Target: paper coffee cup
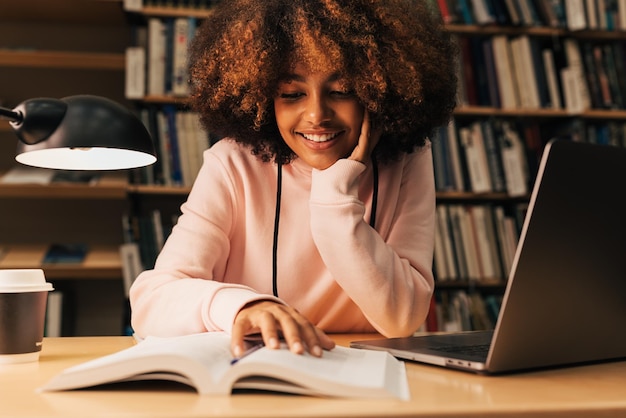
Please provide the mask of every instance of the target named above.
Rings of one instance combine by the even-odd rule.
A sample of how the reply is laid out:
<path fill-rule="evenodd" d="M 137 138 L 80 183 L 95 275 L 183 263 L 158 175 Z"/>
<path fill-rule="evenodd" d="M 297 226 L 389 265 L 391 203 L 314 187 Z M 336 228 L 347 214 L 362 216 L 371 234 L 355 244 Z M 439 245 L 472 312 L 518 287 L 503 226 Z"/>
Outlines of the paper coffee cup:
<path fill-rule="evenodd" d="M 0 269 L 0 364 L 19 363 L 38 361 L 43 339 L 48 292 L 53 290 L 52 284 L 46 282 L 43 270 L 39 269 Z"/>

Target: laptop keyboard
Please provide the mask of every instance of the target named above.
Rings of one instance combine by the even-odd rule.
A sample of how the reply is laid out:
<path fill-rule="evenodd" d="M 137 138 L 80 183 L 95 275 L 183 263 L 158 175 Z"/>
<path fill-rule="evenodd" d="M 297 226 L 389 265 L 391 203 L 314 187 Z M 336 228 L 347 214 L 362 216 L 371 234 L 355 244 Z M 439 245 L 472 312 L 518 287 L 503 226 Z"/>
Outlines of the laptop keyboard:
<path fill-rule="evenodd" d="M 456 346 L 441 346 L 434 348 L 435 350 L 448 353 L 459 353 L 473 355 L 483 355 L 485 358 L 489 352 L 490 344 L 480 344 L 476 345 Z"/>

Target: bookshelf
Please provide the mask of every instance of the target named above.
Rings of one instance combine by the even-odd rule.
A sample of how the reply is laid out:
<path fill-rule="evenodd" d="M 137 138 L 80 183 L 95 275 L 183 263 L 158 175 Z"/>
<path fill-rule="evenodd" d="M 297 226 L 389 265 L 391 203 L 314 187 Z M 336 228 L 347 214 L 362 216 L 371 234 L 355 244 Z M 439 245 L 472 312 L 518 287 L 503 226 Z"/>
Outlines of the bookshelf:
<path fill-rule="evenodd" d="M 487 146 L 486 154 L 491 156 L 486 126 L 493 128 L 501 121 L 506 121 L 524 147 L 524 159 L 520 162 L 526 166 L 526 192 L 532 186 L 541 151 L 546 142 L 553 137 L 563 137 L 575 140 L 603 143 L 612 146 L 626 146 L 624 131 L 626 127 L 625 85 L 619 81 L 626 76 L 624 52 L 626 48 L 626 8 L 623 2 L 581 1 L 523 1 L 495 2 L 480 0 L 443 0 L 436 2 L 448 29 L 458 40 L 460 50 L 459 65 L 459 95 L 452 128 L 442 128 L 437 137 L 444 142 L 443 148 L 435 149 L 436 175 L 439 181 L 437 197 L 438 209 L 460 207 L 469 212 L 476 207 L 505 208 L 517 228 L 521 227 L 527 195 L 523 192 L 513 195 L 505 190 L 496 190 L 495 168 L 486 166 L 489 162 L 482 161 L 483 173 L 492 183 L 477 193 L 471 179 L 473 173 L 465 165 L 462 185 L 450 180 L 454 170 L 448 158 L 453 149 L 445 144 L 456 141 L 461 159 L 476 158 L 467 154 L 470 146 L 479 143 Z M 463 257 L 478 257 L 481 247 L 477 244 L 459 243 L 463 238 L 439 230 L 440 240 L 435 250 L 436 292 L 437 307 L 433 314 L 438 320 L 439 329 L 473 328 L 476 311 L 493 309 L 492 321 L 506 282 L 505 268 L 501 277 L 483 277 L 476 275 L 449 277 L 449 264 L 464 264 Z M 530 54 L 519 59 L 514 56 L 522 53 L 521 39 L 530 46 Z M 522 101 L 520 95 L 527 95 L 535 90 L 539 101 Z M 532 67 L 516 73 L 514 68 L 527 62 L 535 63 Z M 494 62 L 511 62 L 508 74 Z M 506 45 L 508 54 L 498 55 L 497 44 Z M 551 94 L 548 82 L 551 71 L 555 86 Z M 466 225 L 466 233 L 476 239 L 476 233 Z M 495 136 L 502 142 L 503 134 L 495 129 Z M 515 105 L 509 100 L 513 92 L 517 95 Z M 571 77 L 572 67 L 577 67 L 577 77 Z M 553 69 L 546 65 L 546 59 L 554 62 Z M 578 56 L 567 50 L 572 45 Z M 503 239 L 497 238 L 501 252 Z M 495 151 L 502 165 L 502 154 Z M 513 86 L 502 83 L 507 78 Z M 464 138 L 458 137 L 464 129 Z"/>
<path fill-rule="evenodd" d="M 484 97 L 480 100 L 469 97 L 468 92 L 480 90 L 502 94 L 496 86 L 497 78 L 494 74 L 478 74 L 487 64 L 482 61 L 471 62 L 473 78 L 467 78 L 463 70 L 463 46 L 468 45 L 467 57 L 475 59 L 477 45 L 490 45 L 495 36 L 509 44 L 519 37 L 541 49 L 557 50 L 564 49 L 563 43 L 566 39 L 580 51 L 582 60 L 583 45 L 623 45 L 621 49 L 626 49 L 624 34 L 626 23 L 621 24 L 615 16 L 624 16 L 626 10 L 611 9 L 605 12 L 615 18 L 610 27 L 607 22 L 590 22 L 573 30 L 565 12 L 566 7 L 573 8 L 572 3 L 563 1 L 503 2 L 441 0 L 436 2 L 440 7 L 445 4 L 448 12 L 442 14 L 446 22 L 446 29 L 458 38 L 461 49 L 459 97 L 459 104 L 454 113 L 453 126 L 456 135 L 467 128 L 472 128 L 474 134 L 502 121 L 519 143 L 520 149 L 516 159 L 518 167 L 506 174 L 517 181 L 513 186 L 501 182 L 499 189 L 491 186 L 479 191 L 472 188 L 465 160 L 460 185 L 437 187 L 437 207 L 446 209 L 454 207 L 467 213 L 488 211 L 488 223 L 496 224 L 496 212 L 503 216 L 507 230 L 508 254 L 504 255 L 500 243 L 506 239 L 492 235 L 486 239 L 492 244 L 497 244 L 491 250 L 499 260 L 499 266 L 486 275 L 482 272 L 462 273 L 442 280 L 440 263 L 451 263 L 450 258 L 459 256 L 450 252 L 441 258 L 441 243 L 436 247 L 435 268 L 438 277 L 436 294 L 439 329 L 472 326 L 472 305 L 484 305 L 479 308 L 490 313 L 491 321 L 482 321 L 480 326 L 492 326 L 506 283 L 507 274 L 537 166 L 543 146 L 551 138 L 557 136 L 576 137 L 581 140 L 612 140 L 622 147 L 626 142 L 622 139 L 614 140 L 617 131 L 626 129 L 626 107 L 622 104 L 604 106 L 584 105 L 573 106 L 566 101 L 561 73 L 556 74 L 560 105 L 542 103 L 536 104 L 520 103 L 515 106 L 504 106 L 500 96 L 493 104 Z M 157 184 L 133 184 L 132 193 L 144 213 L 149 206 L 146 200 L 182 202 L 189 190 L 188 186 L 165 186 Z M 131 11 L 145 23 L 151 18 L 168 19 L 186 17 L 200 19 L 211 10 L 153 6 L 146 0 L 144 7 Z M 136 100 L 139 107 L 158 108 L 169 104 L 185 110 L 188 101 L 184 95 L 146 93 Z M 577 80 L 576 90 L 590 91 L 590 75 L 595 69 L 588 68 L 589 62 L 580 62 L 583 79 Z M 601 4 L 616 8 L 616 2 L 580 1 L 594 7 L 597 13 Z M 505 3 L 514 6 L 518 15 L 515 22 L 508 16 Z M 475 12 L 480 10 L 492 12 L 499 11 L 498 15 L 481 15 L 480 24 Z M 529 72 L 537 79 L 543 69 L 532 68 Z M 480 259 L 481 255 L 475 247 L 468 257 Z M 517 89 L 530 90 L 525 80 Z M 435 163 L 438 179 L 443 169 Z M 461 245 L 457 245 L 456 252 L 468 251 Z M 614 93 L 626 94 L 622 85 Z M 442 149 L 443 155 L 451 153 L 450 149 Z M 500 139 L 502 134 L 495 131 L 496 138 Z M 557 8 L 549 13 L 548 6 Z M 532 8 L 521 11 L 520 6 Z M 608 139 L 599 137 L 608 133 Z M 489 259 L 482 258 L 483 264 Z"/>
<path fill-rule="evenodd" d="M 0 268 L 43 268 L 47 278 L 63 297 L 67 310 L 73 310 L 70 327 L 63 326 L 69 335 L 121 335 L 125 305 L 122 281 L 122 267 L 118 248 L 122 241 L 121 216 L 129 210 L 127 172 L 103 173 L 96 184 L 65 183 L 35 184 L 7 184 L 0 181 Z M 0 36 L 3 40 L 0 56 L 0 101 L 4 107 L 12 107 L 27 99 L 37 97 L 64 97 L 77 94 L 92 94 L 106 97 L 130 106 L 124 95 L 125 58 L 124 49 L 130 42 L 131 32 L 121 1 L 103 0 L 24 0 L 17 2 L 0 2 Z M 76 264 L 41 265 L 42 258 L 52 243 L 77 243 L 87 243 L 90 249 L 83 262 Z M 0 176 L 17 166 L 13 159 L 17 140 L 7 121 L 0 121 Z"/>
<path fill-rule="evenodd" d="M 119 333 L 123 307 L 122 267 L 117 247 L 125 241 L 121 220 L 128 216 L 152 217 L 157 209 L 166 229 L 173 223 L 190 189 L 190 181 L 165 181 L 157 166 L 145 170 L 132 170 L 119 176 L 103 176 L 96 185 L 0 185 L 0 227 L 2 231 L 0 268 L 20 268 L 36 266 L 48 244 L 65 240 L 88 242 L 93 250 L 80 266 L 47 266 L 46 273 L 56 286 L 73 297 L 78 314 L 75 335 Z M 186 95 L 165 91 L 157 94 L 146 91 L 139 96 L 128 97 L 126 92 L 129 61 L 126 54 L 128 47 L 146 47 L 148 22 L 152 19 L 163 21 L 181 18 L 197 22 L 212 12 L 209 6 L 196 8 L 157 5 L 149 1 L 83 0 L 24 0 L 0 4 L 0 36 L 8 40 L 6 47 L 0 50 L 0 102 L 9 107 L 28 98 L 42 96 L 59 97 L 85 93 L 106 96 L 137 110 L 154 132 L 149 120 L 167 107 L 176 113 L 189 112 Z M 488 189 L 477 192 L 470 185 L 469 172 L 462 171 L 462 185 L 441 187 L 442 171 L 438 166 L 437 207 L 502 208 L 510 229 L 519 228 L 542 145 L 553 135 L 574 136 L 582 140 L 610 140 L 625 145 L 621 135 L 626 136 L 626 106 L 622 105 L 567 107 L 560 91 L 561 106 L 502 106 L 502 99 L 492 104 L 486 98 L 469 100 L 468 90 L 500 91 L 495 86 L 496 76 L 483 74 L 482 80 L 467 78 L 461 71 L 459 104 L 454 113 L 454 132 L 473 127 L 476 131 L 499 121 L 507 121 L 523 147 L 528 176 L 520 181 L 527 189 Z M 537 20 L 514 22 L 501 11 L 505 4 L 522 4 L 517 1 L 499 2 L 440 0 L 437 5 L 447 4 L 446 29 L 471 46 L 488 44 L 497 36 L 509 42 L 522 36 L 542 47 L 559 46 L 569 39 L 583 51 L 582 45 L 608 45 L 626 50 L 625 19 L 615 18 L 610 25 L 597 19 L 573 30 L 566 20 L 547 20 L 538 9 L 531 14 Z M 437 281 L 436 299 L 439 303 L 439 330 L 458 313 L 449 311 L 452 304 L 469 311 L 471 303 L 479 303 L 476 295 L 483 296 L 484 310 L 496 309 L 506 282 L 505 268 L 501 260 L 501 273 L 487 276 L 460 276 Z M 0 173 L 11 169 L 15 141 L 7 123 L 0 120 Z M 473 8 L 489 4 L 499 8 L 499 17 L 482 15 L 479 23 Z M 582 55 L 583 88 L 591 93 L 589 72 Z M 563 1 L 522 2 L 531 5 L 549 4 L 562 7 L 571 3 Z M 601 4 L 617 6 L 618 2 L 586 1 L 596 8 Z M 604 16 L 623 16 L 626 11 L 615 8 Z M 474 74 L 488 66 L 480 62 L 471 66 Z M 439 253 L 435 261 L 437 275 L 441 267 L 436 264 L 446 260 Z M 160 163 L 170 159 L 170 154 L 160 154 Z M 626 72 L 618 68 L 620 79 L 626 79 Z M 626 94 L 621 85 L 614 93 Z M 148 74 L 143 73 L 143 82 L 147 82 Z"/>

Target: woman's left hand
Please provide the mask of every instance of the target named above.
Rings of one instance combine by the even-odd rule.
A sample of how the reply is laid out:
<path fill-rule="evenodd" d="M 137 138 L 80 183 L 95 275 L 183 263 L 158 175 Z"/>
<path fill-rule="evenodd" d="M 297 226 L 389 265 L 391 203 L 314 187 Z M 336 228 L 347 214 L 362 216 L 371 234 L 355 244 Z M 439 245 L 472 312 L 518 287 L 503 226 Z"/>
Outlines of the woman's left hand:
<path fill-rule="evenodd" d="M 364 112 L 363 122 L 361 127 L 361 131 L 358 142 L 348 159 L 359 161 L 366 164 L 369 159 L 374 148 L 380 139 L 381 133 L 380 129 L 372 130 L 369 113 L 366 109 Z"/>
<path fill-rule="evenodd" d="M 332 349 L 336 344 L 322 330 L 316 327 L 305 317 L 292 307 L 268 300 L 262 300 L 253 302 L 241 309 L 235 318 L 232 330 L 231 341 L 231 349 L 235 357 L 239 357 L 244 351 L 244 340 L 247 335 L 261 333 L 265 346 L 276 349 L 280 347 L 279 340 L 281 334 L 291 351 L 299 355 L 307 351 L 315 357 L 322 357 L 322 351 Z"/>

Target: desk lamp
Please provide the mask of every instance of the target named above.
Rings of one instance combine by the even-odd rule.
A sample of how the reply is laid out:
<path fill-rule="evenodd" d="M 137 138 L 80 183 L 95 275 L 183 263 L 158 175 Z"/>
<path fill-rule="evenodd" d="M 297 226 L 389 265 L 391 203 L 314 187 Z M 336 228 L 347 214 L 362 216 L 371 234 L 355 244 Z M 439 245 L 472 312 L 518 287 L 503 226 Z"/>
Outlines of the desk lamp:
<path fill-rule="evenodd" d="M 142 122 L 130 111 L 112 100 L 101 97 L 88 95 L 77 95 L 61 99 L 41 98 L 26 100 L 13 109 L 0 107 L 0 118 L 8 119 L 19 140 L 15 159 L 22 164 L 44 168 L 74 170 L 106 170 L 125 169 L 145 166 L 156 162 L 154 146 L 150 136 Z"/>

